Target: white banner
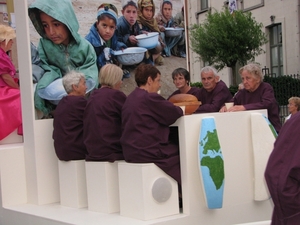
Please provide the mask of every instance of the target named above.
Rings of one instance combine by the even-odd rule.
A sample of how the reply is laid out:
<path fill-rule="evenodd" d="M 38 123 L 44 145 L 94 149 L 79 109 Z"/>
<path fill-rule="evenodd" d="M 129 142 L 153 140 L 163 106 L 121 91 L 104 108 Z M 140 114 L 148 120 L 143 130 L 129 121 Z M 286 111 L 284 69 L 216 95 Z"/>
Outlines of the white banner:
<path fill-rule="evenodd" d="M 237 4 L 236 0 L 229 0 L 229 9 L 230 13 L 233 13 L 236 9 L 237 11 Z"/>

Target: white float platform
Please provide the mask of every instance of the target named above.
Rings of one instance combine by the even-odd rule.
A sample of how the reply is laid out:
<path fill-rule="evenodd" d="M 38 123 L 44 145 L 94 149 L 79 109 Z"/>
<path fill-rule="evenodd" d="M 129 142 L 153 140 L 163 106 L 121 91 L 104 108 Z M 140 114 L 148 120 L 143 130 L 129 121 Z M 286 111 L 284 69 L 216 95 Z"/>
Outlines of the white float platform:
<path fill-rule="evenodd" d="M 185 116 L 177 120 L 173 126 L 179 127 L 182 185 L 183 208 L 179 215 L 169 216 L 158 219 L 146 221 L 133 219 L 122 216 L 118 213 L 109 214 L 93 212 L 86 208 L 76 209 L 60 206 L 57 163 L 57 158 L 53 147 L 52 132 L 52 119 L 33 121 L 35 130 L 34 135 L 28 136 L 33 138 L 34 148 L 27 148 L 26 137 L 23 144 L 17 144 L 17 148 L 13 145 L 0 145 L 0 156 L 2 199 L 4 209 L 3 218 L 7 218 L 7 214 L 13 215 L 13 219 L 20 218 L 19 223 L 5 223 L 5 225 L 14 224 L 23 224 L 24 217 L 34 221 L 42 220 L 47 225 L 55 221 L 55 224 L 82 224 L 86 225 L 93 224 L 117 224 L 122 225 L 133 224 L 162 224 L 166 225 L 197 224 L 203 225 L 210 224 L 225 225 L 263 221 L 270 219 L 272 214 L 273 204 L 271 200 L 261 201 L 254 201 L 254 189 L 253 178 L 254 174 L 252 141 L 251 136 L 251 114 L 256 113 L 267 114 L 264 110 L 230 113 L 221 113 L 199 114 Z M 215 117 L 217 130 L 224 158 L 225 172 L 225 184 L 223 204 L 223 209 L 209 210 L 206 206 L 199 173 L 198 156 L 198 141 L 201 119 L 207 116 Z M 10 170 L 14 171 L 15 176 L 20 184 L 14 185 L 9 180 Z M 17 193 L 21 195 L 16 200 L 13 193 Z M 19 167 L 14 166 L 17 160 Z"/>
<path fill-rule="evenodd" d="M 236 224 L 234 225 L 270 225 L 271 223 L 271 221 L 269 220 L 267 221 L 263 221 L 251 223 Z"/>

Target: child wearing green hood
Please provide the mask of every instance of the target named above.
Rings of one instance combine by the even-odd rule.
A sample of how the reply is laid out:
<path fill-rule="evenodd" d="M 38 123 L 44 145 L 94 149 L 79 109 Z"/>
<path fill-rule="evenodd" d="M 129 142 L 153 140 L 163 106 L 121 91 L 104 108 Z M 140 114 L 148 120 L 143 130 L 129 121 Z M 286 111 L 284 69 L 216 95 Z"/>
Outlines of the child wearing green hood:
<path fill-rule="evenodd" d="M 72 70 L 76 70 L 84 74 L 87 80 L 92 80 L 95 85 L 95 87 L 98 86 L 98 71 L 96 61 L 96 55 L 92 45 L 78 34 L 79 24 L 74 11 L 72 4 L 70 0 L 36 0 L 29 6 L 28 10 L 29 16 L 36 30 L 41 36 L 38 47 L 39 55 L 42 63 L 41 67 L 46 71 L 37 84 L 37 85 L 34 97 L 35 107 L 42 112 L 46 118 L 51 111 L 55 109 L 56 106 L 49 101 L 40 97 L 40 94 L 45 98 L 41 93 L 55 80 L 61 78 L 67 73 Z M 62 94 L 54 91 L 64 89 L 61 83 L 58 88 L 56 86 L 53 90 L 47 91 L 48 96 L 47 97 L 48 100 L 59 100 L 64 96 L 68 94 L 66 93 Z"/>

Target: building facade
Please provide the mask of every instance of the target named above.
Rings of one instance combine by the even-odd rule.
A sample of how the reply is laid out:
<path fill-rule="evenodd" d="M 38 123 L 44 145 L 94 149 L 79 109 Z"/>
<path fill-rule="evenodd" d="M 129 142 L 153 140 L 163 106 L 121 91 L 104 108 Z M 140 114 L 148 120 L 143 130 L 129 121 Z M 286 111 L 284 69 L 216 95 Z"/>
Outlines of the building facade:
<path fill-rule="evenodd" d="M 267 34 L 269 41 L 266 45 L 262 46 L 266 53 L 260 55 L 255 58 L 255 62 L 260 63 L 265 73 L 270 73 L 278 75 L 298 74 L 300 69 L 299 56 L 300 51 L 299 36 L 299 29 L 300 13 L 299 15 L 300 0 L 236 0 L 237 9 L 251 12 L 256 21 L 263 24 L 263 31 Z M 188 29 L 194 24 L 201 24 L 206 18 L 207 12 L 221 11 L 224 7 L 228 7 L 229 1 L 211 0 L 186 1 L 185 2 L 187 17 L 187 22 L 186 24 Z M 193 83 L 200 80 L 200 70 L 205 64 L 199 59 L 199 55 L 195 53 L 189 48 L 189 58 L 188 63 Z M 229 86 L 231 83 L 230 77 L 231 73 L 231 68 L 225 68 L 219 72 L 221 78 Z"/>

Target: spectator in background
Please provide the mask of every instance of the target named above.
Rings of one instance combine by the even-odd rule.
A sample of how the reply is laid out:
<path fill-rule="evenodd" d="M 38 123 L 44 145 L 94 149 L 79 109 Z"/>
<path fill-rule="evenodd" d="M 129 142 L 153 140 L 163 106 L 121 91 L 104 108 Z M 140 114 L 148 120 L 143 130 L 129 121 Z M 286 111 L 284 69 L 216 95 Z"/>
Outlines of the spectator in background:
<path fill-rule="evenodd" d="M 101 87 L 92 93 L 88 100 L 84 115 L 84 142 L 88 152 L 86 159 L 88 161 L 106 161 L 113 162 L 116 160 L 120 160 L 124 159 L 120 142 L 122 131 L 121 127 L 122 117 L 121 115 L 122 111 L 122 107 L 126 99 L 126 95 L 120 91 L 123 73 L 120 67 L 113 64 L 107 64 L 101 68 L 99 76 Z"/>
<path fill-rule="evenodd" d="M 35 28 L 41 37 L 39 41 L 38 50 L 40 59 L 42 63 L 41 67 L 46 71 L 37 84 L 34 98 L 35 106 L 38 110 L 42 111 L 45 117 L 48 117 L 50 113 L 54 110 L 56 106 L 42 98 L 38 94 L 40 90 L 44 89 L 58 78 L 62 78 L 65 74 L 72 70 L 77 70 L 84 74 L 86 78 L 94 81 L 95 87 L 98 86 L 97 81 L 97 76 L 98 72 L 96 62 L 96 55 L 93 48 L 87 40 L 86 40 L 78 34 L 79 26 L 71 1 L 67 0 L 54 0 L 50 1 L 46 0 L 36 0 L 29 6 L 28 10 L 29 16 Z M 53 92 L 55 96 L 55 90 L 60 90 L 64 87 L 56 87 Z"/>
<path fill-rule="evenodd" d="M 217 74 L 217 72 L 215 68 L 210 66 L 205 66 L 207 67 L 202 68 L 200 72 L 201 76 L 201 81 L 203 85 L 203 87 L 202 87 L 197 95 L 198 100 L 201 101 L 201 104 L 195 113 L 203 113 L 218 112 L 220 109 L 224 104 L 232 99 L 232 95 L 229 90 L 225 83 L 223 82 Z"/>
<path fill-rule="evenodd" d="M 292 97 L 288 99 L 289 104 L 288 105 L 288 110 L 290 114 L 285 118 L 285 122 L 298 112 L 300 109 L 300 98 L 298 97 Z"/>
<path fill-rule="evenodd" d="M 68 95 L 62 98 L 58 104 L 55 111 L 53 123 L 53 132 L 54 146 L 56 154 L 59 160 L 67 161 L 72 160 L 81 160 L 85 159 L 87 152 L 83 140 L 83 115 L 86 105 L 87 101 L 85 98 L 86 88 L 86 82 L 84 74 L 75 71 L 71 71 L 62 78 L 63 85 Z"/>
<path fill-rule="evenodd" d="M 20 92 L 19 87 L 18 78 L 16 78 L 16 70 L 7 52 L 11 51 L 13 40 L 16 36 L 14 29 L 6 25 L 0 24 L 0 106 L 0 122 L 1 126 L 0 133 L 0 140 L 4 139 L 7 136 L 15 130 L 18 129 L 18 134 L 23 135 L 22 126 L 21 103 L 20 98 Z"/>
<path fill-rule="evenodd" d="M 279 133 L 281 126 L 279 115 L 279 107 L 277 102 L 275 98 L 274 91 L 272 87 L 269 83 L 263 82 L 263 77 L 261 67 L 257 64 L 251 63 L 246 65 L 239 70 L 244 87 L 243 89 L 238 91 L 238 92 L 232 100 L 235 105 L 227 110 L 225 106 L 221 108 L 220 112 L 224 112 L 229 111 L 229 112 L 249 110 L 263 109 L 267 109 L 268 113 L 268 118 L 273 126 L 277 133 Z"/>

